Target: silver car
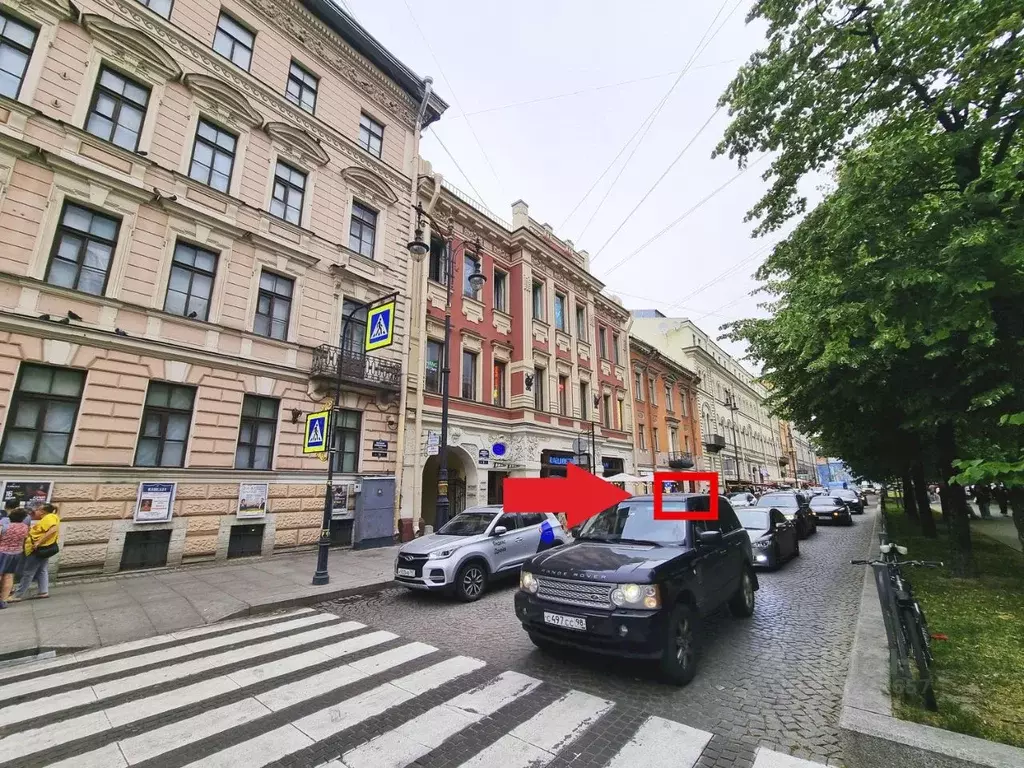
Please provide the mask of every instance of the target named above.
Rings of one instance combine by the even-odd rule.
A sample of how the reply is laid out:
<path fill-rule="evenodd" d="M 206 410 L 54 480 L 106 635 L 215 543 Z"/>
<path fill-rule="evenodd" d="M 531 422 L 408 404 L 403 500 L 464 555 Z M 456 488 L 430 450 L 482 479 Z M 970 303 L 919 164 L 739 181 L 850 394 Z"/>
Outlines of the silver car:
<path fill-rule="evenodd" d="M 470 508 L 453 518 L 436 533 L 418 538 L 401 547 L 395 563 L 395 580 L 408 588 L 452 592 L 462 601 L 474 601 L 484 593 L 490 580 L 507 573 L 515 573 L 525 561 L 539 552 L 564 544 L 569 538 L 555 514 L 506 514 L 499 505 Z"/>
<path fill-rule="evenodd" d="M 745 507 L 753 507 L 757 505 L 757 497 L 751 493 L 747 492 L 739 492 L 731 494 L 728 498 L 731 504 L 734 508 Z"/>

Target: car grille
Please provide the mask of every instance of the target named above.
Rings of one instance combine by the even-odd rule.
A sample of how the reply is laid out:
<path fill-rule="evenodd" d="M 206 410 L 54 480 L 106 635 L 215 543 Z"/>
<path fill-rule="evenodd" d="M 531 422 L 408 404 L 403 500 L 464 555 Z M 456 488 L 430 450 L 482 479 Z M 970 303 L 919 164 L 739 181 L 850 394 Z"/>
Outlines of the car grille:
<path fill-rule="evenodd" d="M 610 596 L 612 589 L 612 585 L 587 582 L 569 581 L 545 577 L 539 577 L 538 597 L 554 602 L 585 607 L 604 608 L 611 608 Z"/>

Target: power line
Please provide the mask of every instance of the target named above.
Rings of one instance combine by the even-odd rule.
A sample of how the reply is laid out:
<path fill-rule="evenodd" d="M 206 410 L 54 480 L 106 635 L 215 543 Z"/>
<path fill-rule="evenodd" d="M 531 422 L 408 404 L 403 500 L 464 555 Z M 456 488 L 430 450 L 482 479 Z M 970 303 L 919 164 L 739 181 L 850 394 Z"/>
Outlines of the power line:
<path fill-rule="evenodd" d="M 705 31 L 684 67 L 663 97 L 646 117 L 608 165 L 566 217 L 559 229 L 564 227 L 617 162 L 620 157 L 639 135 L 640 138 L 598 205 L 599 210 L 643 141 L 670 96 L 702 51 L 702 45 L 729 1 L 724 0 Z M 739 0 L 725 21 L 731 16 L 744 0 Z M 596 214 L 596 210 L 584 228 L 584 233 Z M 720 30 L 720 27 L 707 42 L 708 46 Z"/>
<path fill-rule="evenodd" d="M 668 225 L 650 238 L 638 248 L 615 264 L 604 274 L 605 277 L 631 259 L 668 232 L 721 192 L 749 170 L 767 157 L 767 153 L 747 165 L 724 183 L 710 193 Z"/>
<path fill-rule="evenodd" d="M 741 269 L 744 265 L 752 261 L 767 250 L 774 247 L 777 243 L 767 243 L 758 248 L 738 263 L 720 273 L 709 281 L 683 297 L 675 304 L 670 305 L 670 307 L 677 307 L 683 302 L 687 301 L 703 292 L 727 277 L 731 276 Z"/>
<path fill-rule="evenodd" d="M 455 92 L 453 84 L 444 72 L 442 65 L 434 52 L 429 40 L 423 31 L 408 1 L 403 0 L 406 8 L 438 69 L 439 73 L 447 84 L 452 96 L 453 101 L 461 112 L 465 112 Z M 467 116 L 466 123 L 492 174 L 504 192 L 504 186 L 499 177 L 471 122 Z M 477 192 L 480 202 L 489 207 L 483 197 Z M 461 171 L 468 182 L 468 177 Z"/>
<path fill-rule="evenodd" d="M 487 207 L 484 199 L 456 159 L 441 139 L 436 130 L 432 133 L 438 143 L 451 160 L 460 173 L 477 197 L 481 204 Z"/>

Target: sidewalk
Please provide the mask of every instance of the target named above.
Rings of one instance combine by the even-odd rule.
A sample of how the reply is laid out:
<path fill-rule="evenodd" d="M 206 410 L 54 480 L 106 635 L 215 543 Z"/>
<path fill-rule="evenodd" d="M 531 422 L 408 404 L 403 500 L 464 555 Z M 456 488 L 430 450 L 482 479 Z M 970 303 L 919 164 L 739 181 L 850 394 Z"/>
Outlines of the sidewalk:
<path fill-rule="evenodd" d="M 1021 550 L 1021 543 L 1018 536 L 1016 527 L 1011 516 L 1003 516 L 998 510 L 998 505 L 992 505 L 991 519 L 971 519 L 971 534 L 981 534 L 998 541 L 1014 549 Z M 977 506 L 972 503 L 971 507 L 976 514 L 978 513 Z"/>
<path fill-rule="evenodd" d="M 316 588 L 310 584 L 316 563 L 316 551 L 207 566 L 200 565 L 106 577 L 60 580 L 51 584 L 51 597 L 44 600 L 27 600 L 0 611 L 0 661 L 56 649 L 58 653 L 100 645 L 109 645 L 217 622 L 228 618 L 264 612 L 287 606 L 306 605 L 376 589 L 392 580 L 397 547 L 363 550 L 331 550 L 329 562 L 330 584 Z"/>

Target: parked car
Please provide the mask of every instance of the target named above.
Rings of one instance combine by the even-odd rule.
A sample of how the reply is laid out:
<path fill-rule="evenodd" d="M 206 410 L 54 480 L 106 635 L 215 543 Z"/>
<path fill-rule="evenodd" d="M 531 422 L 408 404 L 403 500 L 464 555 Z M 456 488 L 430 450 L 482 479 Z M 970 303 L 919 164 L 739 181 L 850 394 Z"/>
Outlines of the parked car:
<path fill-rule="evenodd" d="M 825 522 L 833 524 L 853 525 L 850 508 L 844 503 L 843 499 L 837 496 L 819 496 L 811 499 L 810 508 L 819 523 Z"/>
<path fill-rule="evenodd" d="M 588 519 L 573 543 L 536 556 L 524 565 L 515 599 L 515 612 L 534 644 L 543 649 L 555 646 L 583 649 L 620 657 L 658 660 L 663 677 L 680 686 L 692 680 L 696 670 L 696 619 L 725 603 L 736 617 L 749 617 L 754 611 L 754 594 L 758 587 L 750 541 L 726 497 L 719 497 L 719 518 L 715 521 L 655 519 L 653 496 L 635 496 Z M 705 494 L 674 494 L 663 497 L 664 512 L 708 511 L 711 498 Z"/>
<path fill-rule="evenodd" d="M 799 538 L 804 539 L 816 531 L 817 523 L 815 516 L 810 510 L 808 497 L 804 493 L 792 491 L 781 491 L 764 495 L 758 502 L 758 507 L 769 508 L 777 508 L 795 525 Z"/>
<path fill-rule="evenodd" d="M 856 490 L 839 488 L 832 491 L 830 495 L 841 499 L 847 506 L 852 514 L 863 514 L 865 507 L 865 499 Z"/>
<path fill-rule="evenodd" d="M 474 601 L 484 593 L 490 581 L 505 574 L 514 573 L 531 557 L 541 551 L 564 544 L 569 538 L 555 514 L 504 514 L 502 507 L 493 505 L 467 509 L 452 519 L 435 533 L 415 539 L 402 546 L 395 561 L 395 581 L 411 589 L 451 592 L 462 601 Z"/>
<path fill-rule="evenodd" d="M 757 505 L 757 498 L 754 494 L 747 492 L 732 493 L 728 498 L 734 509 L 742 507 L 751 507 Z"/>
<path fill-rule="evenodd" d="M 784 562 L 799 555 L 799 537 L 794 523 L 789 521 L 778 508 L 753 507 L 737 509 L 736 514 L 741 524 L 747 531 L 751 543 L 755 566 L 776 569 Z"/>
<path fill-rule="evenodd" d="M 827 494 L 827 489 L 822 486 L 813 486 L 809 491 L 811 497 Z"/>

